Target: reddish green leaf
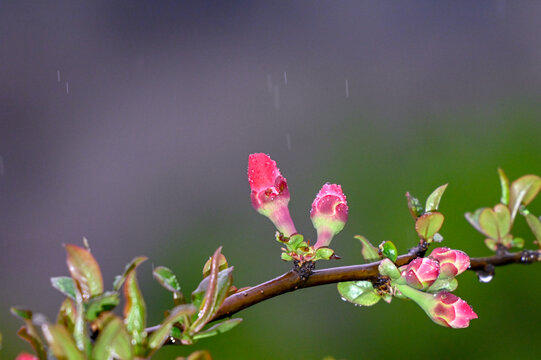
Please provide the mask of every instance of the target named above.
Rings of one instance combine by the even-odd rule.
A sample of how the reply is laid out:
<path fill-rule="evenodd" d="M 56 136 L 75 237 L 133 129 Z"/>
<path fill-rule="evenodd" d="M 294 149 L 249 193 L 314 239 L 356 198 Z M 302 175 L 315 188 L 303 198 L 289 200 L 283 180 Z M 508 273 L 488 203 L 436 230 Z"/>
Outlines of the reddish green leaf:
<path fill-rule="evenodd" d="M 232 277 L 231 273 L 234 268 L 231 267 L 220 272 L 219 269 L 219 262 L 221 250 L 221 246 L 215 252 L 212 258 L 211 269 L 211 274 L 202 281 L 192 295 L 195 299 L 199 298 L 198 294 L 201 294 L 204 290 L 204 296 L 199 306 L 198 318 L 195 320 L 190 329 L 190 336 L 200 331 L 204 326 L 213 316 L 217 312 L 223 301 L 232 283 Z"/>
<path fill-rule="evenodd" d="M 194 340 L 210 337 L 226 332 L 230 330 L 242 322 L 242 318 L 236 318 L 234 319 L 229 319 L 218 323 L 213 325 L 194 335 Z"/>
<path fill-rule="evenodd" d="M 62 325 L 71 333 L 73 332 L 76 320 L 77 314 L 76 307 L 74 301 L 69 298 L 66 298 L 61 305 L 57 317 L 57 324 Z"/>
<path fill-rule="evenodd" d="M 102 294 L 103 290 L 103 281 L 100 269 L 93 255 L 87 250 L 75 245 L 69 244 L 65 246 L 67 254 L 67 264 L 71 275 L 73 279 L 80 288 L 83 301 L 89 301 L 90 297 Z"/>
<path fill-rule="evenodd" d="M 50 279 L 53 287 L 60 291 L 60 292 L 74 300 L 76 299 L 76 289 L 75 284 L 72 278 L 70 277 L 62 276 L 58 276 L 60 277 L 53 277 Z"/>
<path fill-rule="evenodd" d="M 132 261 L 126 265 L 125 270 L 123 274 L 116 277 L 114 281 L 113 286 L 114 291 L 119 291 L 123 284 L 129 272 L 130 272 L 134 269 L 140 264 L 148 259 L 148 258 L 144 256 L 140 256 L 135 258 Z"/>
<path fill-rule="evenodd" d="M 47 354 L 44 348 L 43 344 L 36 331 L 35 328 L 30 329 L 27 325 L 21 327 L 17 333 L 18 336 L 29 343 L 32 347 L 40 360 L 47 360 Z"/>
<path fill-rule="evenodd" d="M 494 209 L 486 208 L 480 213 L 479 220 L 479 225 L 483 233 L 487 236 L 493 239 L 497 240 L 502 239 L 509 233 L 511 226 L 511 218 L 509 210 L 506 206 L 501 204 L 497 204 Z"/>
<path fill-rule="evenodd" d="M 186 315 L 190 315 L 194 314 L 197 310 L 193 305 L 189 304 L 183 304 L 174 308 L 166 319 L 162 323 L 159 329 L 155 331 L 151 334 L 149 338 L 148 347 L 153 350 L 159 349 L 163 344 L 169 335 L 174 324 L 181 321 Z"/>
<path fill-rule="evenodd" d="M 56 358 L 60 360 L 66 359 L 73 360 L 82 360 L 86 359 L 85 355 L 78 349 L 73 338 L 63 326 L 55 324 L 43 324 L 42 329 L 43 333 L 49 345 L 50 349 Z"/>
<path fill-rule="evenodd" d="M 212 257 L 208 259 L 203 268 L 203 278 L 204 278 L 210 275 Z M 223 270 L 228 268 L 228 264 L 226 258 L 223 254 L 220 254 L 219 261 L 219 271 Z"/>
<path fill-rule="evenodd" d="M 199 350 L 190 354 L 186 360 L 212 360 L 212 358 L 209 352 L 205 350 Z"/>
<path fill-rule="evenodd" d="M 91 321 L 97 319 L 102 312 L 109 311 L 113 309 L 118 305 L 120 301 L 119 296 L 117 292 L 105 292 L 105 293 L 97 297 L 91 299 L 88 304 L 86 310 L 86 320 Z"/>
<path fill-rule="evenodd" d="M 143 351 L 143 345 L 147 335 L 145 331 L 146 321 L 146 306 L 137 282 L 136 275 L 136 269 L 134 266 L 128 273 L 125 279 L 124 288 L 124 295 L 125 301 L 124 312 L 124 321 L 132 342 L 135 346 L 135 355 L 142 355 Z"/>
<path fill-rule="evenodd" d="M 525 175 L 516 180 L 511 184 L 510 193 L 509 207 L 511 212 L 511 217 L 514 221 L 514 219 L 518 210 L 522 204 L 526 206 L 536 197 L 538 193 L 541 189 L 541 177 L 534 175 Z"/>
<path fill-rule="evenodd" d="M 104 322 L 104 327 L 100 332 L 92 351 L 92 359 L 124 359 L 128 360 L 133 359 L 133 352 L 128 334 L 124 325 L 121 319 L 111 314 L 107 318 Z"/>
<path fill-rule="evenodd" d="M 478 231 L 482 233 L 483 233 L 483 231 L 480 226 L 479 223 L 479 219 L 481 212 L 485 209 L 483 208 L 479 208 L 472 213 L 470 212 L 465 213 L 465 217 L 468 222 Z"/>
<path fill-rule="evenodd" d="M 444 215 L 438 212 L 433 212 L 424 214 L 417 219 L 415 224 L 415 228 L 419 236 L 429 242 L 431 242 L 434 235 L 440 230 L 442 226 L 444 221 Z"/>
<path fill-rule="evenodd" d="M 406 196 L 409 210 L 413 218 L 416 219 L 424 213 L 424 210 L 419 200 L 411 195 L 408 191 L 405 196 Z"/>
<path fill-rule="evenodd" d="M 437 210 L 442 196 L 446 189 L 448 185 L 449 184 L 444 184 L 433 191 L 429 196 L 426 201 L 425 210 L 425 212 L 433 212 Z"/>

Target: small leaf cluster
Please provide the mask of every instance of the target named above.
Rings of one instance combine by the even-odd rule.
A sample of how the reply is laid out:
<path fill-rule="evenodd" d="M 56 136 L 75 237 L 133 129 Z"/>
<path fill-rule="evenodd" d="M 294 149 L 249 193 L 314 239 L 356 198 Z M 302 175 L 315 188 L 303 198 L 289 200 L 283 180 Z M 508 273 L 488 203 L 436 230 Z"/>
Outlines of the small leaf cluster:
<path fill-rule="evenodd" d="M 281 248 L 282 252 L 281 259 L 285 261 L 297 261 L 299 265 L 309 261 L 328 260 L 336 256 L 333 249 L 327 247 L 323 247 L 316 249 L 304 240 L 304 236 L 300 234 L 294 234 L 289 237 L 285 237 L 282 233 L 278 232 L 276 234 L 276 240 L 285 246 Z"/>
<path fill-rule="evenodd" d="M 65 246 L 67 254 L 67 263 L 71 276 L 52 277 L 51 285 L 66 296 L 61 305 L 55 322 L 49 322 L 44 316 L 25 309 L 14 307 L 10 311 L 25 322 L 17 334 L 32 345 L 37 359 L 96 359 L 124 359 L 147 358 L 151 356 L 167 342 L 179 342 L 186 345 L 192 344 L 198 340 L 228 331 L 240 323 L 243 319 L 230 319 L 216 323 L 209 324 L 226 297 L 237 289 L 231 284 L 233 267 L 229 267 L 220 247 L 203 267 L 203 279 L 192 293 L 191 303 L 187 303 L 176 277 L 171 270 L 163 266 L 156 267 L 153 271 L 154 278 L 167 290 L 172 293 L 174 307 L 165 312 L 165 319 L 158 325 L 150 329 L 146 328 L 146 306 L 136 276 L 136 268 L 148 258 L 138 256 L 126 266 L 123 274 L 115 278 L 112 291 L 105 291 L 101 271 L 89 248 L 69 244 Z M 207 351 L 199 351 L 189 355 L 188 360 L 212 359 Z M 124 299 L 122 316 L 117 316 L 112 311 L 120 304 L 121 294 Z"/>
<path fill-rule="evenodd" d="M 527 207 L 535 198 L 541 189 L 541 177 L 534 175 L 526 175 L 517 179 L 510 184 L 508 178 L 502 169 L 498 169 L 501 188 L 501 194 L 500 203 L 496 204 L 493 208 L 487 207 L 479 208 L 472 213 L 468 212 L 465 216 L 469 223 L 482 234 L 486 236 L 485 243 L 488 248 L 493 251 L 513 249 L 513 247 L 520 248 L 524 247 L 524 240 L 518 237 L 514 237 L 511 232 L 517 214 L 521 214 L 525 219 L 532 231 L 538 245 L 541 244 L 541 221 L 538 217 L 530 213 Z"/>

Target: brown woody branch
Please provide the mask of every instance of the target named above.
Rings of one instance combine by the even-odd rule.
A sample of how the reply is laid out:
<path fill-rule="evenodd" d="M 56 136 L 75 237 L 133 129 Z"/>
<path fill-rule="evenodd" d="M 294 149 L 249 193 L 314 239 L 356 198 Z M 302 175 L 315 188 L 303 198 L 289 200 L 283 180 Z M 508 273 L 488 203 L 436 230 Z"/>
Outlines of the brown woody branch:
<path fill-rule="evenodd" d="M 294 269 L 276 278 L 229 296 L 224 302 L 217 313 L 211 321 L 222 319 L 260 302 L 282 294 L 304 288 L 347 281 L 374 280 L 379 274 L 378 269 L 379 261 L 371 263 L 359 265 L 337 267 L 312 271 L 311 275 L 304 281 Z M 471 258 L 469 270 L 490 273 L 494 271 L 494 267 L 512 264 L 526 264 L 536 262 L 541 262 L 541 251 L 524 250 L 524 251 L 511 253 L 507 252 L 502 252 L 489 257 Z M 399 256 L 396 262 L 397 266 L 406 265 L 420 255 L 416 253 Z"/>
<path fill-rule="evenodd" d="M 379 274 L 378 268 L 380 261 L 372 263 L 315 270 L 307 277 L 302 276 L 297 269 L 293 269 L 286 273 L 273 279 L 229 296 L 224 302 L 216 314 L 210 321 L 214 321 L 229 317 L 242 310 L 268 299 L 303 288 L 348 281 L 375 280 Z M 493 274 L 495 267 L 512 264 L 528 264 L 541 261 L 541 251 L 527 250 L 511 253 L 505 250 L 497 252 L 494 256 L 475 258 L 470 258 L 470 270 L 487 274 Z M 420 249 L 414 249 L 408 254 L 402 255 L 397 258 L 396 265 L 401 266 L 406 265 L 414 259 L 424 255 L 424 251 Z M 153 327 L 146 330 L 153 331 Z"/>

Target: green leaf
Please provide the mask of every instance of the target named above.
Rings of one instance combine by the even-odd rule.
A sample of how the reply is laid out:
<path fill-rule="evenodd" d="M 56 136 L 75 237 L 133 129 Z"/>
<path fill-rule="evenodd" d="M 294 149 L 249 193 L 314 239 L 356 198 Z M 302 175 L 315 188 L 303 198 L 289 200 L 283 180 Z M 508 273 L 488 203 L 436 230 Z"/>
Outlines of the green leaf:
<path fill-rule="evenodd" d="M 514 220 L 517 212 L 519 208 L 522 204 L 526 206 L 536 197 L 538 193 L 541 189 L 541 178 L 536 175 L 525 175 L 516 180 L 511 184 L 510 191 L 509 207 L 511 214 L 511 219 Z"/>
<path fill-rule="evenodd" d="M 242 322 L 242 318 L 235 318 L 233 319 L 229 319 L 213 325 L 206 329 L 194 335 L 193 338 L 195 340 L 214 336 L 219 334 L 224 333 L 230 330 Z"/>
<path fill-rule="evenodd" d="M 202 281 L 194 292 L 196 294 L 201 293 L 204 288 L 205 294 L 200 304 L 199 309 L 198 317 L 192 324 L 190 328 L 190 336 L 200 331 L 204 326 L 214 315 L 218 310 L 222 303 L 232 283 L 232 276 L 231 274 L 233 267 L 223 270 L 219 273 L 219 256 L 221 252 L 221 246 L 215 252 L 212 258 L 211 271 L 210 275 Z"/>
<path fill-rule="evenodd" d="M 438 212 L 433 212 L 431 213 L 427 213 L 421 216 L 417 219 L 415 224 L 415 228 L 419 236 L 429 242 L 431 242 L 434 235 L 440 230 L 442 226 L 444 221 L 444 215 Z"/>
<path fill-rule="evenodd" d="M 433 191 L 429 197 L 427 198 L 425 208 L 425 212 L 433 212 L 437 210 L 442 196 L 448 185 L 449 184 L 444 184 Z"/>
<path fill-rule="evenodd" d="M 293 257 L 288 254 L 289 253 L 284 253 L 281 253 L 281 259 L 285 261 L 292 261 L 293 259 Z"/>
<path fill-rule="evenodd" d="M 379 260 L 381 257 L 377 248 L 372 245 L 366 237 L 359 235 L 357 235 L 353 237 L 360 241 L 362 245 L 362 248 L 361 253 L 365 261 L 370 262 Z"/>
<path fill-rule="evenodd" d="M 123 313 L 124 315 L 124 321 L 128 332 L 131 338 L 131 342 L 135 347 L 135 355 L 142 355 L 143 351 L 143 345 L 147 335 L 145 331 L 146 321 L 146 306 L 136 278 L 136 267 L 133 267 L 127 274 L 125 278 L 124 291 L 125 304 Z"/>
<path fill-rule="evenodd" d="M 57 324 L 62 325 L 68 330 L 68 332 L 72 333 L 74 329 L 77 315 L 76 307 L 74 301 L 69 298 L 66 298 L 61 305 L 57 317 Z"/>
<path fill-rule="evenodd" d="M 203 268 L 203 278 L 209 276 L 211 267 L 212 257 L 210 257 L 205 264 Z M 220 271 L 225 269 L 228 268 L 228 264 L 226 259 L 224 255 L 220 253 L 219 265 L 219 269 Z"/>
<path fill-rule="evenodd" d="M 534 215 L 530 213 L 529 213 L 525 215 L 526 220 L 529 226 L 537 241 L 541 243 L 541 222 L 539 218 L 538 218 Z"/>
<path fill-rule="evenodd" d="M 119 291 L 123 284 L 128 274 L 129 273 L 139 265 L 143 262 L 147 260 L 148 258 L 144 256 L 140 256 L 135 258 L 132 261 L 126 265 L 125 270 L 123 274 L 116 277 L 114 281 L 113 286 L 114 291 Z"/>
<path fill-rule="evenodd" d="M 50 349 L 56 358 L 60 360 L 64 359 L 75 360 L 83 360 L 87 358 L 84 355 L 77 347 L 72 337 L 63 326 L 55 324 L 43 324 L 42 329 L 43 333 L 49 345 Z"/>
<path fill-rule="evenodd" d="M 125 327 L 121 319 L 113 315 L 109 315 L 102 330 L 101 330 L 92 350 L 92 358 L 95 359 L 127 359 L 125 360 L 133 359 L 133 351 L 130 343 L 130 339 Z"/>
<path fill-rule="evenodd" d="M 384 241 L 380 246 L 381 251 L 383 256 L 390 259 L 391 261 L 395 262 L 398 256 L 398 252 L 396 247 L 393 242 L 389 241 Z"/>
<path fill-rule="evenodd" d="M 183 304 L 174 308 L 166 319 L 162 323 L 158 330 L 154 331 L 149 337 L 148 347 L 153 350 L 159 349 L 163 344 L 169 335 L 174 324 L 181 321 L 185 316 L 195 314 L 197 310 L 192 304 Z"/>
<path fill-rule="evenodd" d="M 511 226 L 511 218 L 509 210 L 505 205 L 501 204 L 497 204 L 494 209 L 486 208 L 482 211 L 479 217 L 479 225 L 485 235 L 493 239 L 497 240 L 502 239 L 509 233 Z"/>
<path fill-rule="evenodd" d="M 406 195 L 409 210 L 414 220 L 416 219 L 424 213 L 424 209 L 419 200 L 415 197 L 411 196 L 409 192 L 407 192 Z"/>
<path fill-rule="evenodd" d="M 493 239 L 488 238 L 484 240 L 486 246 L 492 251 L 496 251 L 498 248 L 498 241 L 497 241 Z"/>
<path fill-rule="evenodd" d="M 510 189 L 509 180 L 505 173 L 504 173 L 503 169 L 499 168 L 498 169 L 498 173 L 500 181 L 501 189 L 501 197 L 500 202 L 504 205 L 509 205 Z"/>
<path fill-rule="evenodd" d="M 478 231 L 482 233 L 483 233 L 483 231 L 479 224 L 479 219 L 480 215 L 485 208 L 479 208 L 472 213 L 470 212 L 465 213 L 465 217 L 468 222 Z"/>
<path fill-rule="evenodd" d="M 511 242 L 510 243 L 511 247 L 519 248 L 520 249 L 524 247 L 525 243 L 524 239 L 520 238 L 516 237 L 518 238 L 513 238 Z"/>
<path fill-rule="evenodd" d="M 292 250 L 296 250 L 298 247 L 302 246 L 304 239 L 303 235 L 299 234 L 295 234 L 291 236 L 287 244 Z"/>
<path fill-rule="evenodd" d="M 176 293 L 180 293 L 181 289 L 180 285 L 175 275 L 169 268 L 162 266 L 157 266 L 153 271 L 153 276 L 156 281 L 166 289 L 171 292 Z"/>
<path fill-rule="evenodd" d="M 354 281 L 350 282 L 346 282 L 338 283 L 337 287 L 338 291 L 343 299 L 348 301 L 354 304 L 364 306 L 371 306 L 377 303 L 381 298 L 377 293 L 370 281 Z"/>
<path fill-rule="evenodd" d="M 11 313 L 16 316 L 22 319 L 23 320 L 32 320 L 32 312 L 31 310 L 23 309 L 16 307 L 11 307 L 10 310 Z"/>
<path fill-rule="evenodd" d="M 327 247 L 320 247 L 322 248 L 318 248 L 315 253 L 315 258 L 314 256 L 313 261 L 322 260 L 329 260 L 334 254 L 334 250 L 331 249 Z"/>
<path fill-rule="evenodd" d="M 71 277 L 60 276 L 58 277 L 54 277 L 50 278 L 52 286 L 58 290 L 65 295 L 74 300 L 76 299 L 76 294 L 75 296 L 76 290 L 75 283 Z"/>
<path fill-rule="evenodd" d="M 88 301 L 89 297 L 100 295 L 103 291 L 103 281 L 100 269 L 93 255 L 87 250 L 78 246 L 70 244 L 66 244 L 65 247 L 67 254 L 67 263 L 72 278 L 79 285 L 83 301 Z"/>
<path fill-rule="evenodd" d="M 97 297 L 91 299 L 88 304 L 86 311 L 86 320 L 91 321 L 97 319 L 102 312 L 109 311 L 115 308 L 120 302 L 119 295 L 117 292 L 105 292 L 105 293 Z"/>

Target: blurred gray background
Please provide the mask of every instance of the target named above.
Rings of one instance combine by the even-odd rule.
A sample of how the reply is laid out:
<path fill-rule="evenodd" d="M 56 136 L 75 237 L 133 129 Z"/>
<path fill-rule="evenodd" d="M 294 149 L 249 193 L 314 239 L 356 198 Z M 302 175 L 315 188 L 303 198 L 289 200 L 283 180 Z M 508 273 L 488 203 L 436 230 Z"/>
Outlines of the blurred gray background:
<path fill-rule="evenodd" d="M 472 256 L 488 255 L 482 236 L 467 224 L 462 213 L 499 202 L 497 167 L 503 167 L 512 179 L 527 173 L 541 174 L 541 3 L 500 1 L 300 1 L 288 2 L 73 1 L 60 1 L 0 1 L 0 328 L 5 342 L 0 357 L 8 359 L 29 346 L 14 335 L 21 323 L 9 314 L 10 305 L 23 305 L 54 319 L 63 296 L 50 286 L 49 277 L 67 274 L 62 243 L 80 244 L 86 236 L 103 272 L 107 288 L 133 257 L 146 254 L 150 258 L 138 272 L 149 310 L 149 326 L 159 322 L 170 303 L 169 295 L 151 280 L 151 266 L 166 265 L 176 272 L 187 295 L 198 285 L 202 264 L 220 244 L 234 270 L 235 284 L 239 287 L 257 284 L 287 271 L 290 265 L 279 260 L 280 252 L 271 223 L 251 209 L 246 171 L 248 153 L 269 152 L 288 180 L 292 197 L 290 208 L 298 229 L 311 239 L 315 235 L 307 213 L 314 196 L 325 181 L 341 183 L 348 197 L 351 221 L 331 245 L 344 258 L 318 267 L 361 263 L 360 246 L 352 237 L 362 233 L 375 243 L 392 239 L 402 252 L 417 242 L 404 197 L 406 190 L 424 199 L 437 185 L 450 184 L 440 206 L 447 219 L 442 231 L 447 246 L 464 249 Z M 434 325 L 415 304 L 398 300 L 368 309 L 341 302 L 333 285 L 303 290 L 264 302 L 239 314 L 246 322 L 225 335 L 199 342 L 194 348 L 168 347 L 155 358 L 171 359 L 199 348 L 210 350 L 216 359 L 320 359 L 330 354 L 338 359 L 400 358 L 537 358 L 540 350 L 539 265 L 502 267 L 490 284 L 480 284 L 472 272 L 462 276 L 456 294 L 469 301 L 479 316 L 467 330 L 451 330 Z M 532 237 L 520 218 L 513 230 L 532 248 Z M 541 200 L 530 207 L 539 216 Z"/>

